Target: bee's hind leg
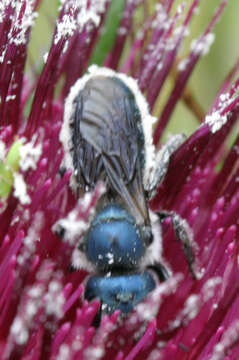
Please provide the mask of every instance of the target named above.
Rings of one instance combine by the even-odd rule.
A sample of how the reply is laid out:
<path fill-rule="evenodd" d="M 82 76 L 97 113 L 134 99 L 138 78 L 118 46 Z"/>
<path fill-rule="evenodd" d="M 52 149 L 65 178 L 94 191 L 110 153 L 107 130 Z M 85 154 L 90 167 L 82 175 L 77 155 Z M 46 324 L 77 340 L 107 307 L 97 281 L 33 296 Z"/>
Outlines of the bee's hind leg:
<path fill-rule="evenodd" d="M 166 281 L 170 276 L 168 271 L 165 266 L 158 262 L 157 262 L 152 265 L 148 266 L 148 269 L 150 269 L 154 271 L 157 275 L 160 281 Z"/>
<path fill-rule="evenodd" d="M 169 140 L 162 147 L 157 153 L 153 171 L 152 172 L 146 180 L 145 189 L 149 196 L 149 198 L 152 198 L 155 194 L 157 188 L 163 180 L 167 172 L 170 161 L 172 155 L 180 146 L 185 140 L 187 135 L 183 134 L 177 134 L 172 136 L 171 136 Z"/>
<path fill-rule="evenodd" d="M 157 212 L 157 216 L 158 215 L 161 222 L 166 218 L 169 217 L 171 218 L 173 227 L 176 235 L 178 239 L 182 242 L 183 248 L 189 268 L 191 274 L 193 278 L 196 278 L 196 274 L 193 266 L 195 259 L 195 255 L 196 245 L 193 240 L 193 232 L 186 220 L 182 218 L 176 213 L 173 211 L 161 211 Z"/>

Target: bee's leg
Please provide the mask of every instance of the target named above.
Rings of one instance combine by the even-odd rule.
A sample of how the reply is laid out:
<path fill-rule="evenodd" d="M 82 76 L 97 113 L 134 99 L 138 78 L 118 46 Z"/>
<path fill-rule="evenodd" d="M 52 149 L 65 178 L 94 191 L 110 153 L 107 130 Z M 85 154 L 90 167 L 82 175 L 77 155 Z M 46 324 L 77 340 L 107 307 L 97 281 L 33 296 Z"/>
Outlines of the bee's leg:
<path fill-rule="evenodd" d="M 182 242 L 183 246 L 183 249 L 186 257 L 190 272 L 193 278 L 196 278 L 196 275 L 193 266 L 195 259 L 194 249 L 196 246 L 193 240 L 193 232 L 186 220 L 182 218 L 176 213 L 173 211 L 159 211 L 161 212 L 157 212 L 161 222 L 167 217 L 171 217 L 172 222 L 175 233 L 178 239 Z"/>
<path fill-rule="evenodd" d="M 67 273 L 71 273 L 79 269 L 83 269 L 88 270 L 89 268 L 88 262 L 86 258 L 85 251 L 86 253 L 86 246 L 85 242 L 82 242 L 78 244 L 78 245 L 73 251 L 72 256 L 71 263 L 67 265 Z M 58 224 L 55 225 L 54 231 L 59 238 L 63 240 L 66 230 L 62 225 Z"/>
<path fill-rule="evenodd" d="M 93 326 L 96 328 L 98 328 L 100 324 L 102 316 L 102 304 L 101 302 L 98 310 L 93 320 L 92 325 Z"/>
<path fill-rule="evenodd" d="M 60 165 L 59 172 L 61 179 L 64 175 L 66 171 L 66 168 L 63 164 L 61 167 Z"/>
<path fill-rule="evenodd" d="M 185 140 L 186 138 L 185 134 L 177 134 L 170 137 L 170 138 L 157 153 L 154 168 L 149 178 L 146 180 L 145 189 L 149 195 L 150 199 L 151 198 L 155 195 L 154 191 L 155 192 L 157 188 L 163 180 L 167 172 L 170 161 L 170 159 L 172 155 Z"/>
<path fill-rule="evenodd" d="M 54 233 L 61 239 L 63 239 L 65 234 L 66 229 L 65 228 L 65 227 L 60 224 L 57 223 L 53 225 L 53 229 L 52 227 Z"/>
<path fill-rule="evenodd" d="M 74 269 L 83 269 L 90 272 L 95 269 L 88 260 L 87 255 L 87 246 L 84 235 L 80 227 L 81 225 L 78 227 L 77 219 L 72 218 L 69 213 L 67 217 L 58 220 L 52 227 L 52 231 L 60 238 L 65 242 L 69 244 L 73 248 L 71 260 L 72 265 Z"/>
<path fill-rule="evenodd" d="M 67 268 L 67 272 L 70 273 L 72 273 L 76 270 L 72 264 L 69 264 Z"/>
<path fill-rule="evenodd" d="M 152 265 L 148 266 L 148 269 L 150 269 L 154 271 L 157 275 L 161 282 L 166 281 L 170 276 L 168 271 L 164 265 L 162 265 L 162 263 L 157 262 Z"/>

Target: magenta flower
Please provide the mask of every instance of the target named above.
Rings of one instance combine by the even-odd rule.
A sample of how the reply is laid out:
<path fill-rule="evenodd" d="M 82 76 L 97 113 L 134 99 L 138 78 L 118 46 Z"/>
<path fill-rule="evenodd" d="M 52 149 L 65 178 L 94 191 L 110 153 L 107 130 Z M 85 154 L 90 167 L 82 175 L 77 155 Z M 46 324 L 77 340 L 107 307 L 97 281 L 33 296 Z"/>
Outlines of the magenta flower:
<path fill-rule="evenodd" d="M 61 178 L 59 170 L 64 155 L 59 136 L 62 123 L 65 99 L 75 81 L 86 72 L 112 4 L 108 0 L 94 1 L 66 0 L 62 3 L 51 46 L 42 73 L 31 80 L 24 71 L 30 34 L 40 0 L 2 0 L 0 7 L 0 225 L 0 347 L 1 359 L 120 359 L 214 360 L 239 358 L 239 320 L 238 213 L 239 209 L 238 160 L 239 139 L 228 149 L 227 140 L 234 128 L 239 111 L 238 80 L 231 86 L 232 79 L 239 67 L 238 62 L 223 84 L 202 124 L 173 155 L 168 172 L 150 206 L 154 210 L 159 209 L 174 210 L 190 223 L 198 247 L 197 258 L 199 277 L 196 281 L 191 277 L 182 249 L 174 234 L 170 221 L 166 219 L 163 224 L 163 255 L 173 272 L 172 277 L 160 285 L 126 317 L 122 318 L 118 311 L 109 316 L 105 314 L 97 330 L 91 325 L 99 306 L 99 300 L 88 303 L 82 296 L 86 271 L 69 271 L 72 255 L 77 244 L 78 236 L 86 231 L 95 205 L 103 190 L 101 183 L 92 194 L 77 200 L 69 185 L 71 174 L 69 168 Z M 201 0 L 192 0 L 189 9 L 183 13 L 183 4 L 172 14 L 173 0 L 160 1 L 153 14 L 147 12 L 147 1 L 126 0 L 114 42 L 104 60 L 104 66 L 130 75 L 138 80 L 139 87 L 145 95 L 152 113 L 169 72 L 175 67 L 179 49 L 187 33 L 189 23 Z M 158 143 L 177 103 L 182 97 L 188 79 L 201 56 L 207 53 L 213 39 L 212 30 L 226 4 L 226 0 L 222 0 L 206 29 L 193 43 L 189 54 L 177 64 L 177 75 L 174 86 L 158 120 L 154 134 L 154 143 Z M 63 241 L 54 231 L 60 219 L 70 224 L 70 235 Z M 142 26 L 136 32 L 131 18 L 140 7 L 144 9 Z M 191 109 L 196 112 L 196 103 L 192 102 Z M 33 101 L 30 106 L 31 95 L 34 91 Z M 130 39 L 130 46 L 124 46 Z"/>

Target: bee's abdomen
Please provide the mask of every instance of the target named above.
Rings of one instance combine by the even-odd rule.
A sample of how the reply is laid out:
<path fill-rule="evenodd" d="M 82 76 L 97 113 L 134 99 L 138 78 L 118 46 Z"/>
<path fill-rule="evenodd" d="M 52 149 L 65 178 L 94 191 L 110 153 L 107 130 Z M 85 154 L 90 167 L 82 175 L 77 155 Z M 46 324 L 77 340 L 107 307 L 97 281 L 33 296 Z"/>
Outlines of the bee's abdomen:
<path fill-rule="evenodd" d="M 90 261 L 95 264 L 99 270 L 112 269 L 112 268 L 125 270 L 139 267 L 138 266 L 140 261 L 144 254 L 146 249 L 145 246 L 140 229 L 136 224 L 133 218 L 122 208 L 118 205 L 114 204 L 110 204 L 97 214 L 96 218 L 94 219 L 88 232 L 86 240 L 87 248 L 87 256 Z"/>

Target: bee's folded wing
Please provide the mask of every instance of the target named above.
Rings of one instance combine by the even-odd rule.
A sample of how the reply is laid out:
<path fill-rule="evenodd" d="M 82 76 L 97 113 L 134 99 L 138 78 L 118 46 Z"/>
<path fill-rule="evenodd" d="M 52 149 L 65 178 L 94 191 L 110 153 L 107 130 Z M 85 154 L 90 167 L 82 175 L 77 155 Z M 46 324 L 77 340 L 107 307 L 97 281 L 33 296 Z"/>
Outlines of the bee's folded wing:
<path fill-rule="evenodd" d="M 100 179 L 104 180 L 111 190 L 119 196 L 139 223 L 148 223 L 149 216 L 142 182 L 143 142 L 144 141 L 141 129 L 140 116 L 136 107 L 133 94 L 114 78 L 105 78 L 104 81 L 98 82 L 93 79 L 79 94 L 75 102 L 74 118 L 71 124 L 72 131 L 73 153 L 73 159 L 74 167 L 77 171 L 78 183 L 83 186 L 87 185 L 91 188 L 95 187 L 96 182 Z"/>

